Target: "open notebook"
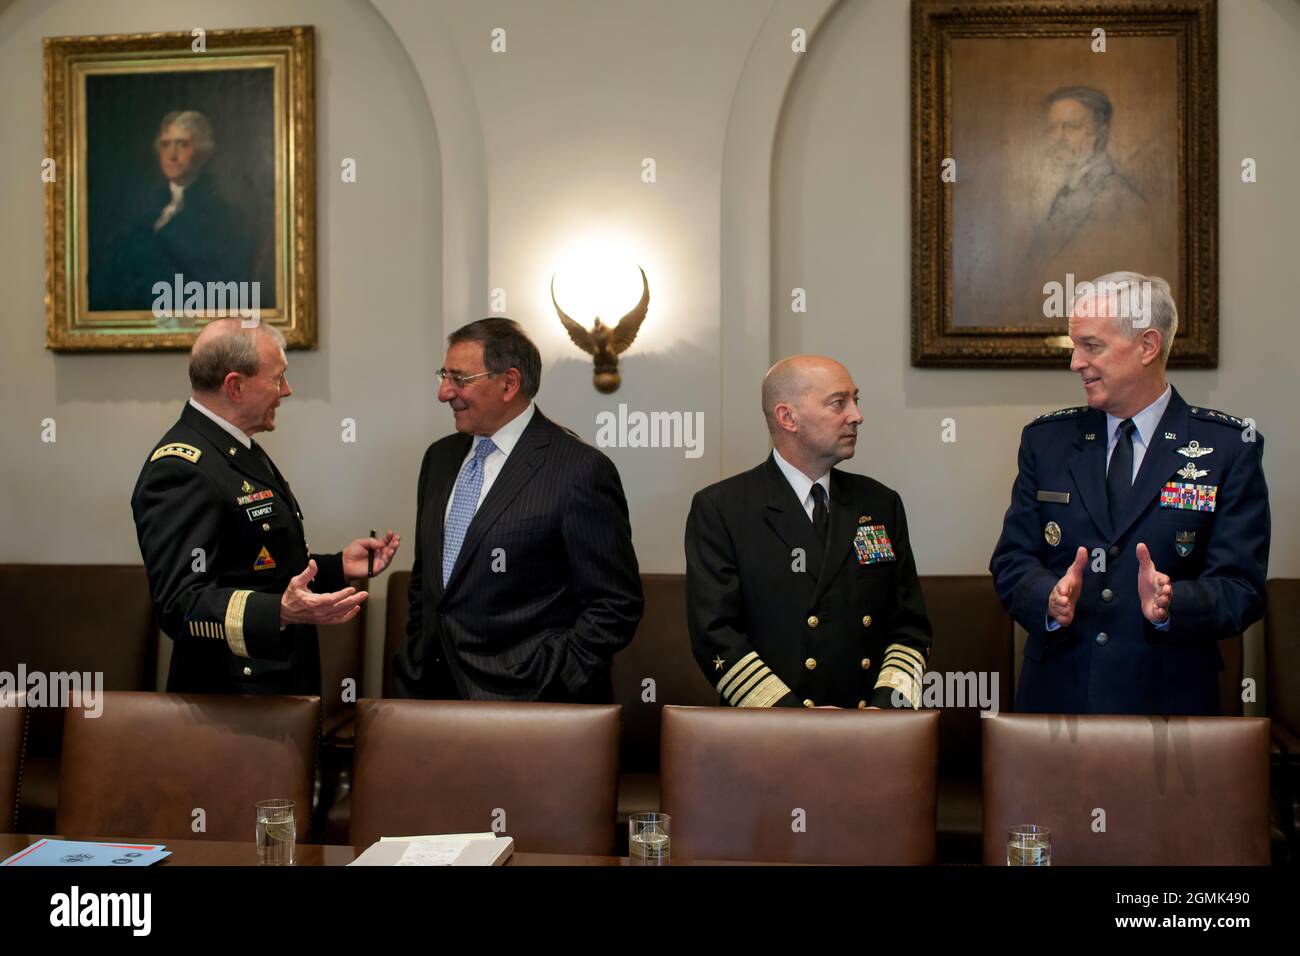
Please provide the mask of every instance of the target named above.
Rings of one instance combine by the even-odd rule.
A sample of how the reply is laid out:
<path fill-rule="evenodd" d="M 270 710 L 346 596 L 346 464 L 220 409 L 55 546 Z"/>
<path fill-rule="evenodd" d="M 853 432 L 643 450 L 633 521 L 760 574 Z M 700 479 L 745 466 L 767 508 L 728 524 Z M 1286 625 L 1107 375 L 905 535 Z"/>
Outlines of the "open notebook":
<path fill-rule="evenodd" d="M 369 847 L 348 865 L 353 866 L 492 866 L 505 864 L 513 850 L 513 838 L 487 832 L 399 837 L 385 837 Z"/>

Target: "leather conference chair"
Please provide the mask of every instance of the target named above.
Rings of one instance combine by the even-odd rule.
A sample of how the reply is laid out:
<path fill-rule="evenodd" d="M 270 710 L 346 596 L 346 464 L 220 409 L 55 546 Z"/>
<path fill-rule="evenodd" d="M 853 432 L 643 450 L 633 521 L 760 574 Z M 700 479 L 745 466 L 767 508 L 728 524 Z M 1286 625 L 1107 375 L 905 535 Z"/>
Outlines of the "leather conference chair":
<path fill-rule="evenodd" d="M 0 564 L 0 606 L 5 607 L 11 621 L 24 623 L 0 630 L 0 670 L 16 673 L 20 662 L 30 672 L 103 673 L 103 689 L 116 691 L 149 690 L 155 687 L 158 624 L 144 569 L 139 565 Z M 44 833 L 54 829 L 64 714 L 56 707 L 43 706 L 30 708 L 18 825 L 21 832 Z"/>
<path fill-rule="evenodd" d="M 318 697 L 108 693 L 99 718 L 85 717 L 79 708 L 66 710 L 57 833 L 85 838 L 200 839 L 254 843 L 256 801 L 285 797 L 294 801 L 298 841 L 308 841 L 314 769 L 321 705 Z M 196 809 L 203 809 L 204 830 L 194 830 Z"/>
<path fill-rule="evenodd" d="M 935 636 L 926 671 L 943 675 L 972 675 L 992 692 L 992 675 L 997 674 L 996 712 L 1011 711 L 1014 698 L 1014 624 L 1002 605 L 989 574 L 954 576 L 921 576 L 920 583 Z M 939 772 L 937 818 L 939 863 L 979 863 L 982 848 L 981 719 L 978 698 L 942 708 L 939 727 Z M 966 694 L 970 682 L 952 683 Z"/>
<path fill-rule="evenodd" d="M 924 865 L 936 862 L 935 810 L 940 714 L 936 711 L 885 711 L 666 707 L 663 711 L 661 774 L 663 810 L 670 815 L 673 859 L 888 865 Z"/>
<path fill-rule="evenodd" d="M 1266 707 L 1271 723 L 1271 748 L 1275 803 L 1280 831 L 1290 847 L 1293 861 L 1300 855 L 1300 836 L 1297 832 L 1300 821 L 1300 649 L 1297 645 L 1297 632 L 1300 628 L 1300 579 L 1273 579 L 1267 582 L 1267 605 L 1265 617 L 1265 655 L 1267 679 Z"/>
<path fill-rule="evenodd" d="M 613 851 L 620 715 L 618 705 L 581 705 L 522 702 L 378 700 L 359 701 L 350 834 L 352 845 L 365 846 L 385 836 L 497 831 L 513 837 L 518 852 L 610 855 Z"/>
<path fill-rule="evenodd" d="M 1006 865 L 1007 830 L 1017 824 L 1038 824 L 1050 829 L 1052 865 L 1267 865 L 1270 860 L 1268 805 L 1269 721 L 1262 718 L 1070 715 L 1003 715 L 984 720 L 984 817 L 983 862 L 987 865 Z"/>
<path fill-rule="evenodd" d="M 17 811 L 22 775 L 24 741 L 27 721 L 27 709 L 22 705 L 24 694 L 20 692 L 0 697 L 0 832 L 16 832 Z"/>

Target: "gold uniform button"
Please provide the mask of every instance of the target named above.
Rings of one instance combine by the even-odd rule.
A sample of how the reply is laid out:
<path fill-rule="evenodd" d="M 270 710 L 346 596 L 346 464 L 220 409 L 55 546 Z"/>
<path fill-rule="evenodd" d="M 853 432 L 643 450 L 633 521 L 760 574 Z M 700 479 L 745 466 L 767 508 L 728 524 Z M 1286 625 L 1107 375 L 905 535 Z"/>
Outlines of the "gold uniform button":
<path fill-rule="evenodd" d="M 812 708 L 815 706 L 813 701 L 810 699 L 805 699 L 802 704 L 807 708 Z"/>
<path fill-rule="evenodd" d="M 862 619 L 862 623 L 864 627 L 870 627 L 872 623 L 872 619 L 871 615 L 865 615 Z"/>
<path fill-rule="evenodd" d="M 271 530 L 271 526 L 267 523 L 263 523 L 262 528 L 263 532 L 268 532 Z"/>
<path fill-rule="evenodd" d="M 863 658 L 861 661 L 861 668 L 864 670 L 869 670 L 871 666 L 871 662 L 870 658 Z"/>
<path fill-rule="evenodd" d="M 867 706 L 867 702 L 864 700 L 860 700 L 858 704 L 858 709 L 866 710 Z"/>
<path fill-rule="evenodd" d="M 236 453 L 236 448 L 232 446 L 228 450 L 229 456 L 235 456 L 237 452 Z"/>
<path fill-rule="evenodd" d="M 816 628 L 819 624 L 819 618 L 815 615 L 810 615 L 807 619 L 807 625 L 811 628 Z"/>
<path fill-rule="evenodd" d="M 252 669 L 247 666 L 243 668 L 243 675 L 247 677 L 252 675 Z"/>
<path fill-rule="evenodd" d="M 809 657 L 805 662 L 805 667 L 810 671 L 815 670 L 817 663 L 816 659 Z"/>

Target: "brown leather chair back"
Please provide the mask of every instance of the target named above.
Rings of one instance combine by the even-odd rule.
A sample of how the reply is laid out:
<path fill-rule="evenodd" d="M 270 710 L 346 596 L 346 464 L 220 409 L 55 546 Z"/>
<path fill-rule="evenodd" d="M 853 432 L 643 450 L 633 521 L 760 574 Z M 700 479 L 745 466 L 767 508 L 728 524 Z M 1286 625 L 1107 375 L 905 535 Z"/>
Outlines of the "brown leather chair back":
<path fill-rule="evenodd" d="M 990 575 L 921 576 L 920 581 L 935 639 L 926 670 L 945 674 L 974 674 L 977 681 L 983 675 L 999 675 L 995 705 L 999 713 L 1011 711 L 1014 698 L 1014 626 L 997 595 Z M 978 780 L 980 772 L 981 718 L 977 700 L 967 699 L 964 707 L 947 707 L 940 712 L 940 777 Z M 969 696 L 970 681 L 952 682 Z"/>
<path fill-rule="evenodd" d="M 318 627 L 321 666 L 322 736 L 328 738 L 354 718 L 356 700 L 362 695 L 363 689 L 367 601 L 356 616 L 346 623 Z M 343 682 L 346 678 L 355 681 L 350 702 L 344 700 Z M 369 583 L 365 578 L 346 582 L 359 590 L 368 590 Z"/>
<path fill-rule="evenodd" d="M 659 767 L 661 711 L 664 704 L 714 706 L 719 702 L 718 692 L 703 675 L 692 653 L 686 617 L 685 575 L 681 574 L 643 574 L 641 578 L 645 600 L 644 614 L 632 643 L 614 657 L 612 672 L 614 701 L 623 707 L 623 731 L 622 768 L 625 772 L 652 773 Z M 653 700 L 644 699 L 652 688 Z"/>
<path fill-rule="evenodd" d="M 392 659 L 405 640 L 409 608 L 409 589 L 411 577 L 411 571 L 394 571 L 389 573 L 387 588 L 382 693 L 385 698 L 393 698 L 396 694 L 392 678 Z"/>
<path fill-rule="evenodd" d="M 544 704 L 533 702 L 368 700 L 359 701 L 349 841 L 363 847 L 385 836 L 488 831 L 499 827 L 515 841 L 515 849 L 522 852 L 608 855 L 613 852 L 620 713 L 617 705 Z"/>
<path fill-rule="evenodd" d="M 24 740 L 26 728 L 27 710 L 22 704 L 24 694 L 0 695 L 0 832 L 15 832 L 22 770 Z"/>
<path fill-rule="evenodd" d="M 1003 715 L 984 720 L 983 863 L 1005 866 L 1007 828 L 1028 823 L 1043 825 L 1051 831 L 1052 865 L 1267 865 L 1269 861 L 1269 725 L 1263 718 L 1060 715 Z M 1093 832 L 1103 818 L 1095 811 L 1104 810 L 1105 832 Z"/>
<path fill-rule="evenodd" d="M 57 821 L 58 834 L 91 838 L 204 839 L 253 843 L 256 801 L 285 797 L 295 802 L 298 841 L 308 840 L 320 705 L 320 698 L 142 693 L 106 693 L 100 717 L 91 718 L 75 707 L 66 711 Z M 204 809 L 206 830 L 195 832 L 193 810 Z"/>
<path fill-rule="evenodd" d="M 1296 640 L 1300 627 L 1300 579 L 1272 579 L 1267 582 L 1267 605 L 1265 617 L 1265 655 L 1267 679 L 1267 711 L 1274 723 L 1282 726 L 1289 737 L 1300 736 L 1300 643 Z"/>
<path fill-rule="evenodd" d="M 667 707 L 663 711 L 661 778 L 663 810 L 671 816 L 673 858 L 802 863 L 921 865 L 934 863 L 939 713 L 934 711 L 751 710 Z"/>

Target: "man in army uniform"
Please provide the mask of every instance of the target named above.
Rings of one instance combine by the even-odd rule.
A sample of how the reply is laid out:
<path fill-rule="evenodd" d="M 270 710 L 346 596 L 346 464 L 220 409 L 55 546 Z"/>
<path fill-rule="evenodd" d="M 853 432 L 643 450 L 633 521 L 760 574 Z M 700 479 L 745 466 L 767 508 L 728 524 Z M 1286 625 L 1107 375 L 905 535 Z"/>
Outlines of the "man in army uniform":
<path fill-rule="evenodd" d="M 837 707 L 865 709 L 920 705 L 924 666 L 932 640 L 900 495 L 873 479 L 833 468 L 854 455 L 858 425 L 862 423 L 857 390 L 847 369 L 831 358 L 797 355 L 775 364 L 764 378 L 761 401 L 775 450 L 761 465 L 696 493 L 686 526 L 688 624 L 695 658 L 726 704 L 744 707 Z"/>
<path fill-rule="evenodd" d="M 1218 672 L 1224 669 L 1217 641 L 1240 633 L 1263 614 L 1270 531 L 1268 494 L 1262 468 L 1263 441 L 1250 422 L 1188 403 L 1166 382 L 1165 367 L 1179 322 L 1167 281 L 1125 271 L 1100 277 L 1075 296 L 1068 329 L 1074 345 L 1071 369 L 1081 376 L 1088 404 L 1045 414 L 1022 431 L 1019 471 L 990 568 L 1003 603 L 1028 634 L 1016 703 L 1017 711 L 1068 713 L 1216 714 L 1219 709 Z"/>
<path fill-rule="evenodd" d="M 374 574 L 386 569 L 401 542 L 391 529 L 384 538 L 357 538 L 336 554 L 308 554 L 301 510 L 287 482 L 251 435 L 275 429 L 275 409 L 293 392 L 287 383 L 283 336 L 267 324 L 244 329 L 239 319 L 219 319 L 204 327 L 192 347 L 189 364 L 192 395 L 177 422 L 154 449 L 142 469 L 131 500 L 137 535 L 163 631 L 174 641 L 167 690 L 173 692 L 319 695 L 321 678 L 316 626 L 346 622 L 357 614 L 368 593 L 345 586 L 346 580 L 366 577 L 372 553 Z"/>

